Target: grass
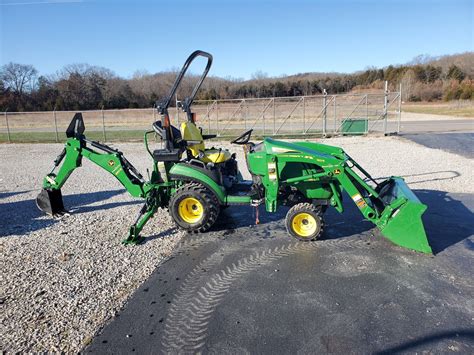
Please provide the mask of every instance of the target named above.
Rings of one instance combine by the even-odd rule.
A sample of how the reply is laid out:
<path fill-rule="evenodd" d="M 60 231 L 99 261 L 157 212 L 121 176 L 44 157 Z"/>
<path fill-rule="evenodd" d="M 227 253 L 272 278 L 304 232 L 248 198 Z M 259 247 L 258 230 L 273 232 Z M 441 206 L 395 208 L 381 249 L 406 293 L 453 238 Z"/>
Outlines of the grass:
<path fill-rule="evenodd" d="M 110 131 L 106 132 L 106 137 L 105 141 L 102 131 L 94 131 L 86 132 L 86 138 L 90 140 L 105 142 L 133 142 L 135 141 L 142 142 L 144 131 L 142 130 L 119 130 L 115 131 Z M 65 133 L 59 133 L 57 141 L 55 132 L 12 132 L 10 135 L 10 139 L 11 143 L 64 143 L 67 139 Z M 289 133 L 277 135 L 278 139 L 302 138 L 320 137 L 322 132 L 313 131 L 305 135 Z M 244 132 L 242 131 L 235 131 L 229 130 L 223 135 L 211 140 L 211 141 L 230 140 L 235 138 Z M 8 137 L 7 133 L 0 133 L 0 143 L 8 143 Z M 263 135 L 260 133 L 254 133 L 252 136 L 252 140 L 259 140 L 263 139 Z M 271 132 L 270 132 L 265 136 L 271 136 Z M 149 136 L 149 141 L 153 139 Z"/>
<path fill-rule="evenodd" d="M 458 117 L 474 117 L 474 102 L 467 102 L 465 103 L 422 103 L 418 104 L 412 103 L 407 103 L 402 106 L 402 111 L 408 112 L 428 114 L 441 115 L 453 116 Z"/>
<path fill-rule="evenodd" d="M 55 132 L 12 132 L 10 135 L 10 139 L 12 143 L 51 143 L 57 141 Z M 143 130 L 121 130 L 119 131 L 112 131 L 106 132 L 106 141 L 143 141 Z M 100 141 L 104 141 L 103 133 L 99 131 L 86 132 L 86 137 L 91 140 Z M 4 143 L 8 142 L 8 137 L 6 133 L 0 133 L 0 143 Z M 65 142 L 67 136 L 63 133 L 58 133 L 58 142 L 61 143 Z"/>

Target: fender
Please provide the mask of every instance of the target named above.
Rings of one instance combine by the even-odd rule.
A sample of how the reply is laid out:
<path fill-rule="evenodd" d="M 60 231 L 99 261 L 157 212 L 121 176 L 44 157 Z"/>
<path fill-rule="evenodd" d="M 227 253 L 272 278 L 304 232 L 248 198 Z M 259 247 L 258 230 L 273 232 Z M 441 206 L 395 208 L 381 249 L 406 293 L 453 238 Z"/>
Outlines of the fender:
<path fill-rule="evenodd" d="M 169 172 L 171 179 L 178 180 L 185 180 L 197 182 L 202 184 L 206 186 L 216 197 L 222 205 L 226 205 L 226 196 L 224 188 L 217 183 L 213 178 L 206 174 L 200 171 L 195 167 L 191 165 L 187 164 L 176 164 L 172 166 Z"/>

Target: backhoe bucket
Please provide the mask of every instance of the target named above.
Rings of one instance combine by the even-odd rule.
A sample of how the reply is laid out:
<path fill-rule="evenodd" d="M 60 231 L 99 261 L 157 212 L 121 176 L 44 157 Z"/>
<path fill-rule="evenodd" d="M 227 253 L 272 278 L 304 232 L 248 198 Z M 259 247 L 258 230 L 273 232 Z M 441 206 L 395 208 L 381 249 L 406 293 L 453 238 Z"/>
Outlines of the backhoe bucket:
<path fill-rule="evenodd" d="M 54 216 L 66 214 L 67 212 L 64 207 L 62 198 L 62 194 L 60 189 L 54 190 L 56 189 L 42 189 L 40 193 L 36 199 L 36 203 L 39 209 L 44 212 Z"/>
<path fill-rule="evenodd" d="M 424 253 L 433 253 L 429 244 L 421 217 L 428 207 L 422 203 L 410 189 L 402 178 L 393 177 L 382 183 L 379 188 L 380 198 L 384 202 L 385 207 L 378 225 L 382 235 L 398 245 L 410 249 Z"/>

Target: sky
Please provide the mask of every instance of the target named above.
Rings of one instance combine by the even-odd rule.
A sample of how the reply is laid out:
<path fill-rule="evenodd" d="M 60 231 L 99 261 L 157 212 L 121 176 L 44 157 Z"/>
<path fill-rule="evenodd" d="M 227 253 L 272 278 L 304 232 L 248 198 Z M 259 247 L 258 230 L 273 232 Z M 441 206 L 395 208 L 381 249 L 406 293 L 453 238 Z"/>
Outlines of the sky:
<path fill-rule="evenodd" d="M 42 74 L 52 74 L 67 64 L 84 63 L 106 67 L 125 78 L 131 77 L 136 71 L 159 72 L 180 67 L 189 54 L 197 48 L 213 53 L 214 61 L 210 75 L 248 79 L 258 70 L 271 76 L 309 72 L 352 72 L 372 66 L 378 67 L 407 63 L 420 53 L 435 56 L 465 52 L 474 50 L 473 0 L 386 0 L 336 0 L 332 1 L 288 0 L 222 0 L 218 1 L 200 0 L 147 1 L 117 0 L 0 0 L 0 15 L 1 65 L 11 62 L 33 65 Z"/>

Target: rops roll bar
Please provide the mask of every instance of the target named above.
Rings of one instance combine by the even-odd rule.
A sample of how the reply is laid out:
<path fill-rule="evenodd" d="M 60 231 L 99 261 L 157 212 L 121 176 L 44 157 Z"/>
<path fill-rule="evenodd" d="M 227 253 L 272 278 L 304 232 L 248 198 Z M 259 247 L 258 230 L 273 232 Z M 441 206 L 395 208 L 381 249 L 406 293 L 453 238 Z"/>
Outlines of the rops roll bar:
<path fill-rule="evenodd" d="M 188 114 L 188 120 L 191 116 L 190 108 L 199 89 L 207 75 L 212 64 L 212 60 L 213 58 L 211 54 L 200 50 L 197 50 L 188 57 L 176 79 L 169 94 L 166 99 L 162 101 L 157 103 L 157 109 L 159 113 L 163 115 L 167 114 L 167 110 L 185 74 L 193 60 L 199 56 L 207 58 L 207 64 L 198 82 L 194 88 L 190 96 L 184 99 L 181 104 L 182 109 Z"/>

